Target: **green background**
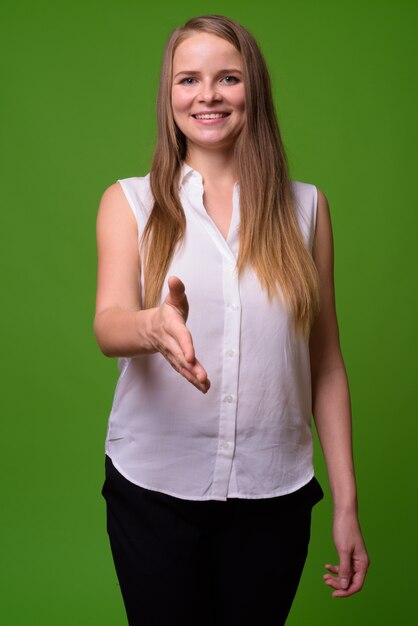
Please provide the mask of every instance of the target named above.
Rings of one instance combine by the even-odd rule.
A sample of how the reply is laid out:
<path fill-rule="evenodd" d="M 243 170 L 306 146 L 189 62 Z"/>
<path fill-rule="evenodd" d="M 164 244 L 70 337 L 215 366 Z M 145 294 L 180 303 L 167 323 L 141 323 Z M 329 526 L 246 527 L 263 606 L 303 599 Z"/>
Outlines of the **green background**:
<path fill-rule="evenodd" d="M 100 493 L 103 480 L 104 439 L 117 373 L 116 362 L 101 355 L 93 335 L 96 270 L 95 220 L 101 193 L 118 178 L 147 174 L 155 137 L 154 102 L 163 46 L 171 29 L 197 14 L 220 13 L 237 19 L 258 38 L 271 70 L 278 115 L 293 179 L 315 184 L 328 196 L 334 225 L 336 292 L 342 344 L 351 387 L 361 521 L 372 561 L 365 590 L 351 599 L 335 600 L 322 582 L 323 563 L 336 561 L 331 534 L 332 507 L 321 452 L 316 445 L 316 469 L 327 496 L 314 510 L 310 555 L 288 625 L 397 625 L 416 622 L 417 437 L 416 390 L 417 386 L 416 197 L 417 131 L 416 2 L 355 1 L 203 2 L 143 2 L 128 0 L 17 2 L 0 9 L 2 81 L 1 114 L 2 324 L 1 583 L 0 622 L 6 626 L 121 626 L 126 623 L 105 529 L 105 505 Z"/>

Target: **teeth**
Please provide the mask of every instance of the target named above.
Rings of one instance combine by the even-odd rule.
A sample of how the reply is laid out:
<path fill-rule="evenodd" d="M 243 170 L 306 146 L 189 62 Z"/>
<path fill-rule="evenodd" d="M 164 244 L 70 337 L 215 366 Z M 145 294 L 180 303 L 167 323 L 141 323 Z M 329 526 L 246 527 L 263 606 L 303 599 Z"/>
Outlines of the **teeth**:
<path fill-rule="evenodd" d="M 197 114 L 193 116 L 197 119 L 216 119 L 225 117 L 228 115 L 225 113 L 214 113 L 212 114 Z"/>

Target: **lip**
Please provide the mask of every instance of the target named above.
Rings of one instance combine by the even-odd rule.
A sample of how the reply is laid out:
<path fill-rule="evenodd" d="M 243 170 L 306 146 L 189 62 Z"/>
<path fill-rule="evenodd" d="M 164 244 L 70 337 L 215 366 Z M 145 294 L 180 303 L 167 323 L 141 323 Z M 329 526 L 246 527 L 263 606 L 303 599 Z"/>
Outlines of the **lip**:
<path fill-rule="evenodd" d="M 223 122 L 230 116 L 230 112 L 226 111 L 216 111 L 212 110 L 210 111 L 202 111 L 191 114 L 191 115 L 196 122 L 201 124 L 208 125 L 218 124 Z M 194 116 L 199 115 L 210 115 L 213 114 L 223 114 L 223 117 L 218 118 L 206 119 L 199 119 Z"/>
<path fill-rule="evenodd" d="M 192 116 L 199 115 L 218 114 L 223 114 L 227 116 L 231 114 L 230 113 L 229 111 L 221 110 L 215 110 L 211 109 L 213 110 L 204 110 L 193 113 Z"/>

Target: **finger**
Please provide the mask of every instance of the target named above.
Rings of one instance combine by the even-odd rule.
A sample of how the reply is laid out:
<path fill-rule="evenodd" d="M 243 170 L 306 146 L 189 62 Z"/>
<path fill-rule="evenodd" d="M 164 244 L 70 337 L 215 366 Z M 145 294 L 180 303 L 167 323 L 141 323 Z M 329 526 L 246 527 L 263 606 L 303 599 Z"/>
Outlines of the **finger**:
<path fill-rule="evenodd" d="M 182 351 L 183 354 L 186 361 L 192 364 L 195 362 L 195 352 L 192 337 L 190 332 L 187 328 L 185 324 L 181 323 L 175 323 L 170 329 L 166 329 L 166 331 L 177 343 Z"/>
<path fill-rule="evenodd" d="M 347 591 L 343 590 L 336 590 L 330 595 L 335 598 L 343 598 L 348 597 L 352 594 Z"/>
<path fill-rule="evenodd" d="M 210 387 L 210 382 L 204 369 L 198 362 L 193 364 L 187 362 L 180 347 L 174 338 L 168 336 L 165 346 L 160 346 L 160 351 L 173 368 L 202 392 L 206 393 Z"/>
<path fill-rule="evenodd" d="M 208 378 L 207 372 L 200 362 L 196 359 L 194 364 L 193 367 L 193 371 L 196 376 L 199 380 L 201 383 L 205 382 Z"/>
<path fill-rule="evenodd" d="M 358 592 L 362 589 L 364 583 L 365 575 L 365 571 L 360 571 L 354 573 L 352 577 L 351 582 L 346 589 L 341 588 L 340 579 L 327 573 L 324 577 L 325 583 L 329 586 L 335 590 L 332 594 L 333 597 L 348 597 Z"/>
<path fill-rule="evenodd" d="M 346 589 L 341 589 L 340 583 L 338 578 L 329 575 L 329 578 L 324 577 L 324 583 L 333 590 L 332 597 L 346 597 L 354 593 L 353 589 L 351 585 Z"/>
<path fill-rule="evenodd" d="M 324 574 L 323 577 L 324 581 L 337 581 L 337 582 L 339 586 L 339 581 L 337 576 L 330 574 Z"/>
<path fill-rule="evenodd" d="M 338 574 L 338 566 L 336 566 L 329 564 L 325 564 L 324 567 L 329 571 L 335 574 Z"/>
<path fill-rule="evenodd" d="M 198 378 L 192 374 L 189 370 L 180 367 L 178 371 L 187 381 L 194 385 L 197 389 L 203 393 L 207 392 L 210 386 L 210 383 L 208 379 L 204 382 L 200 382 Z"/>
<path fill-rule="evenodd" d="M 177 371 L 185 378 L 190 382 L 198 389 L 205 394 L 209 390 L 211 383 L 207 377 L 202 381 L 196 376 L 194 372 L 190 372 L 187 368 L 181 368 Z"/>
<path fill-rule="evenodd" d="M 197 361 L 192 365 L 186 362 L 188 368 L 185 368 L 198 383 L 200 388 L 206 392 L 210 387 L 211 383 L 210 382 L 206 371 L 200 363 Z"/>
<path fill-rule="evenodd" d="M 206 393 L 208 388 L 207 383 L 202 383 L 196 376 L 190 368 L 190 364 L 185 361 L 181 352 L 174 353 L 167 349 L 162 348 L 160 351 L 161 353 L 173 368 L 173 369 L 202 392 Z"/>
<path fill-rule="evenodd" d="M 195 371 L 195 363 L 192 363 L 186 359 L 182 348 L 177 340 L 177 338 L 167 333 L 164 344 L 162 347 L 161 351 L 165 357 L 173 366 L 178 371 L 181 369 L 189 372 L 189 374 L 197 379 Z"/>
<path fill-rule="evenodd" d="M 182 316 L 186 320 L 188 316 L 189 307 L 187 298 L 185 292 L 185 285 L 179 278 L 175 276 L 171 276 L 168 280 L 169 293 L 166 298 L 165 302 L 176 309 Z"/>
<path fill-rule="evenodd" d="M 351 582 L 352 573 L 352 561 L 351 559 L 352 555 L 350 550 L 343 549 L 345 550 L 339 550 L 339 554 L 340 560 L 338 568 L 338 576 L 340 583 L 341 589 L 348 589 Z"/>
<path fill-rule="evenodd" d="M 200 382 L 204 383 L 207 379 L 207 373 L 199 361 L 194 356 L 194 349 L 190 332 L 187 329 L 184 325 L 179 326 L 176 332 L 167 331 L 166 349 L 172 353 L 174 360 L 180 366 L 186 369 L 197 378 Z M 186 354 L 188 350 L 190 354 Z"/>
<path fill-rule="evenodd" d="M 353 595 L 361 590 L 362 586 L 357 584 L 352 584 L 346 589 L 336 589 L 332 594 L 333 597 L 340 598 L 348 597 Z"/>
<path fill-rule="evenodd" d="M 364 584 L 365 578 L 366 577 L 368 562 L 356 562 L 355 565 L 355 570 L 352 576 L 351 583 L 346 591 L 350 595 L 354 594 L 361 590 Z"/>
<path fill-rule="evenodd" d="M 170 293 L 172 297 L 176 298 L 180 298 L 184 295 L 185 291 L 185 286 L 183 282 L 176 276 L 170 276 L 168 279 L 169 294 Z"/>
<path fill-rule="evenodd" d="M 340 586 L 338 581 L 337 579 L 333 577 L 327 578 L 324 577 L 324 583 L 328 586 L 335 590 L 340 590 Z"/>

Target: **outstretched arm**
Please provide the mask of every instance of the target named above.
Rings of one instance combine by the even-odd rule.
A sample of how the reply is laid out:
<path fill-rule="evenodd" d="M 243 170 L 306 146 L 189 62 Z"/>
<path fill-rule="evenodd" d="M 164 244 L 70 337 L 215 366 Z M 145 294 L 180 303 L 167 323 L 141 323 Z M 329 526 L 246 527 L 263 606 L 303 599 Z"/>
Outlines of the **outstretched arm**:
<path fill-rule="evenodd" d="M 332 228 L 328 203 L 324 194 L 318 189 L 317 223 L 313 248 L 313 257 L 318 270 L 320 282 L 320 312 L 312 328 L 310 338 L 310 354 L 311 362 L 313 415 L 318 435 L 325 458 L 334 505 L 333 536 L 339 559 L 339 565 L 324 565 L 329 573 L 324 575 L 324 582 L 333 589 L 333 597 L 347 597 L 357 592 L 362 588 L 369 561 L 358 520 L 356 484 L 352 448 L 351 409 L 348 381 L 340 347 L 338 326 L 335 303 L 333 268 L 333 247 Z"/>
<path fill-rule="evenodd" d="M 108 357 L 123 356 L 132 357 L 159 351 L 178 372 L 204 394 L 208 391 L 210 384 L 206 371 L 196 358 L 191 334 L 186 325 L 189 308 L 184 285 L 178 277 L 172 276 L 168 280 L 169 292 L 161 306 L 142 310 L 140 292 L 140 260 L 138 248 L 138 233 L 135 219 L 119 183 L 115 183 L 106 190 L 101 199 L 97 219 L 98 275 L 94 330 L 97 341 L 103 353 Z"/>

